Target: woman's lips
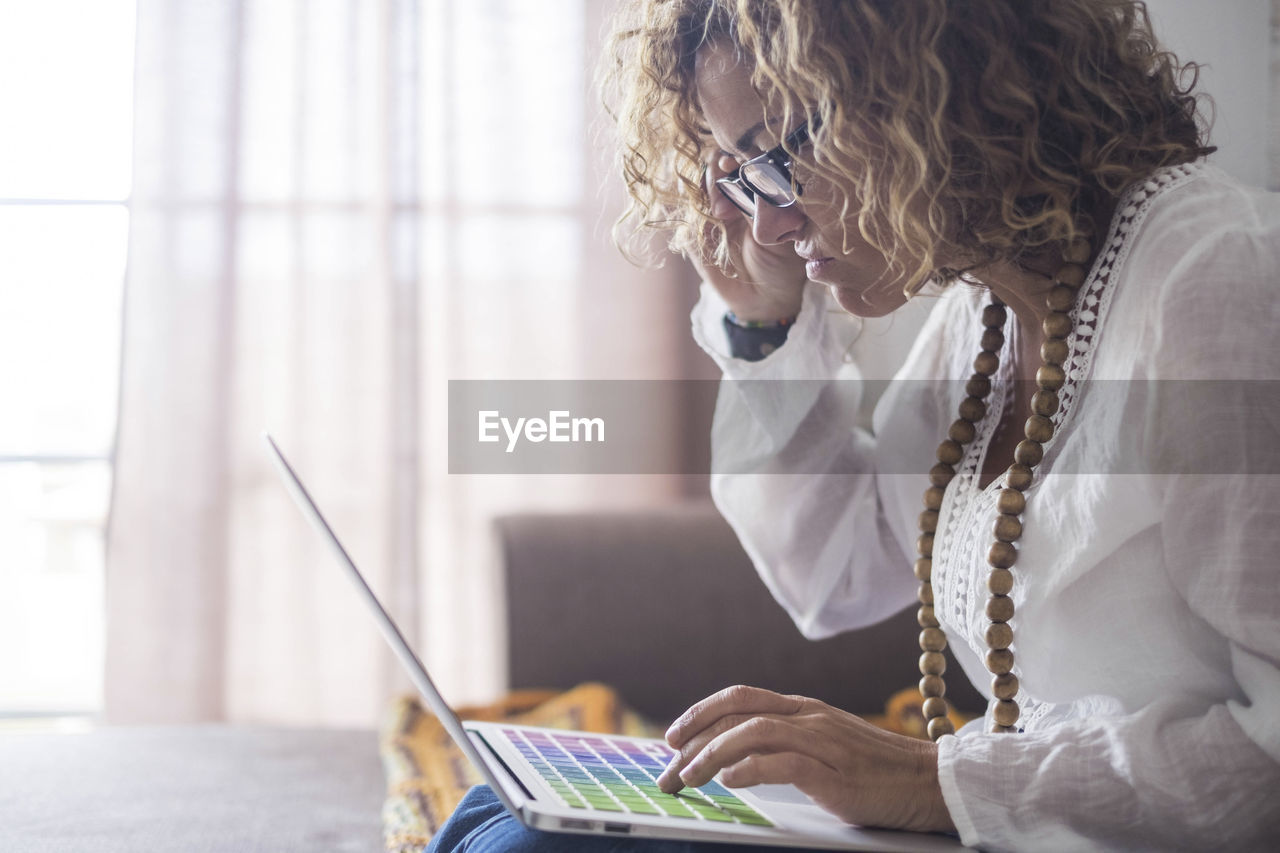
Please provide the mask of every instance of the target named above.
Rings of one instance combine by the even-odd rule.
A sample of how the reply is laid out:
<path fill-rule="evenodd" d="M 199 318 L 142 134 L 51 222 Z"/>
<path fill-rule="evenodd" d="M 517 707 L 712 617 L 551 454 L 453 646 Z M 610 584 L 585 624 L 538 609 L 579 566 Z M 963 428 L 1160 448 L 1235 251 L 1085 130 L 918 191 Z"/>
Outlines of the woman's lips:
<path fill-rule="evenodd" d="M 806 261 L 806 275 L 811 280 L 818 281 L 824 270 L 828 269 L 834 262 L 834 258 L 820 258 Z"/>

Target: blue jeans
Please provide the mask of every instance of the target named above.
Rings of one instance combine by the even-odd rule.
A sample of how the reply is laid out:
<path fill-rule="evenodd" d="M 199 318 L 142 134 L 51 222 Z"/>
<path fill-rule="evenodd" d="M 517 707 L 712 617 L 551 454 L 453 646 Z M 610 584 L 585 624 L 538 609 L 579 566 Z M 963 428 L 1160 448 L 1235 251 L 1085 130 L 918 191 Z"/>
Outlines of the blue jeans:
<path fill-rule="evenodd" d="M 560 853 L 752 853 L 781 848 L 645 839 L 620 838 L 548 832 L 530 829 L 510 814 L 487 786 L 476 786 L 469 791 L 450 818 L 432 840 L 427 853 Z M 797 853 L 796 848 L 786 848 L 792 853 Z"/>

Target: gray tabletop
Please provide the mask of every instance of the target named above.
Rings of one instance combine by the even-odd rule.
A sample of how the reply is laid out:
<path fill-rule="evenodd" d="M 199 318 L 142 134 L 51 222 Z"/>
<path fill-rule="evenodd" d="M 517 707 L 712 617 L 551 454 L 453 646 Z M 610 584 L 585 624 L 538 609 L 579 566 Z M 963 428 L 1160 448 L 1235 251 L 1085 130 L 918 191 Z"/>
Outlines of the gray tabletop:
<path fill-rule="evenodd" d="M 207 725 L 199 726 L 102 728 L 85 734 L 0 734 L 0 849 L 6 853 L 153 851 L 225 851 L 275 853 L 329 851 L 371 853 L 382 849 L 380 812 L 385 786 L 373 731 L 308 730 Z"/>

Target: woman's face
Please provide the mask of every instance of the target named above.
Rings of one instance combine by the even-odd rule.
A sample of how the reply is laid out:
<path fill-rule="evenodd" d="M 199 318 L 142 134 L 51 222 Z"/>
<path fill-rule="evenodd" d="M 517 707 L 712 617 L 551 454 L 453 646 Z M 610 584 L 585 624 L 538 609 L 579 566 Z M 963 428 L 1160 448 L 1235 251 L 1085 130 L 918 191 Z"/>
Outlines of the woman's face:
<path fill-rule="evenodd" d="M 796 253 L 805 260 L 808 279 L 828 285 L 840 305 L 852 314 L 867 317 L 882 316 L 905 304 L 901 281 L 889 272 L 885 257 L 859 236 L 855 214 L 850 215 L 847 229 L 842 227 L 842 217 L 834 189 L 830 183 L 804 171 L 803 164 L 797 164 L 794 175 L 804 190 L 795 206 L 779 209 L 760 201 L 752 225 L 752 235 L 760 244 L 773 245 L 791 242 Z M 697 98 L 704 117 L 722 154 L 715 166 L 728 172 L 737 164 L 774 148 L 794 127 L 780 127 L 783 111 L 781 102 L 764 105 L 750 84 L 749 70 L 737 60 L 732 47 L 723 38 L 701 49 L 696 56 L 695 81 Z M 741 216 L 728 204 L 715 208 Z"/>

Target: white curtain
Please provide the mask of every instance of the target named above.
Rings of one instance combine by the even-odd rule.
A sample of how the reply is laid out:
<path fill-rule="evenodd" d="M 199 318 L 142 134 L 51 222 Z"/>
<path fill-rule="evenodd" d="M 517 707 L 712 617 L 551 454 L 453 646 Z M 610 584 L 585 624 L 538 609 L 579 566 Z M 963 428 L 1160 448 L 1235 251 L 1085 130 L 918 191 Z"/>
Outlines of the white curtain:
<path fill-rule="evenodd" d="M 354 556 L 452 699 L 483 700 L 503 688 L 502 590 L 491 559 L 488 522 L 495 513 L 527 508 L 622 507 L 668 500 L 687 482 L 663 477 L 450 477 L 444 423 L 449 378 L 668 378 L 691 371 L 685 318 L 692 286 L 678 264 L 660 273 L 635 270 L 620 258 L 607 236 L 622 193 L 605 175 L 608 167 L 590 75 L 608 4 L 567 0 L 138 0 L 135 166 L 116 477 L 108 542 L 107 718 L 119 722 L 224 720 L 369 726 L 404 680 L 360 605 L 285 494 L 269 465 L 259 433 L 269 428 L 295 463 Z"/>
<path fill-rule="evenodd" d="M 1280 0 L 1271 0 L 1271 31 L 1269 137 L 1269 188 L 1274 191 L 1280 191 Z"/>

